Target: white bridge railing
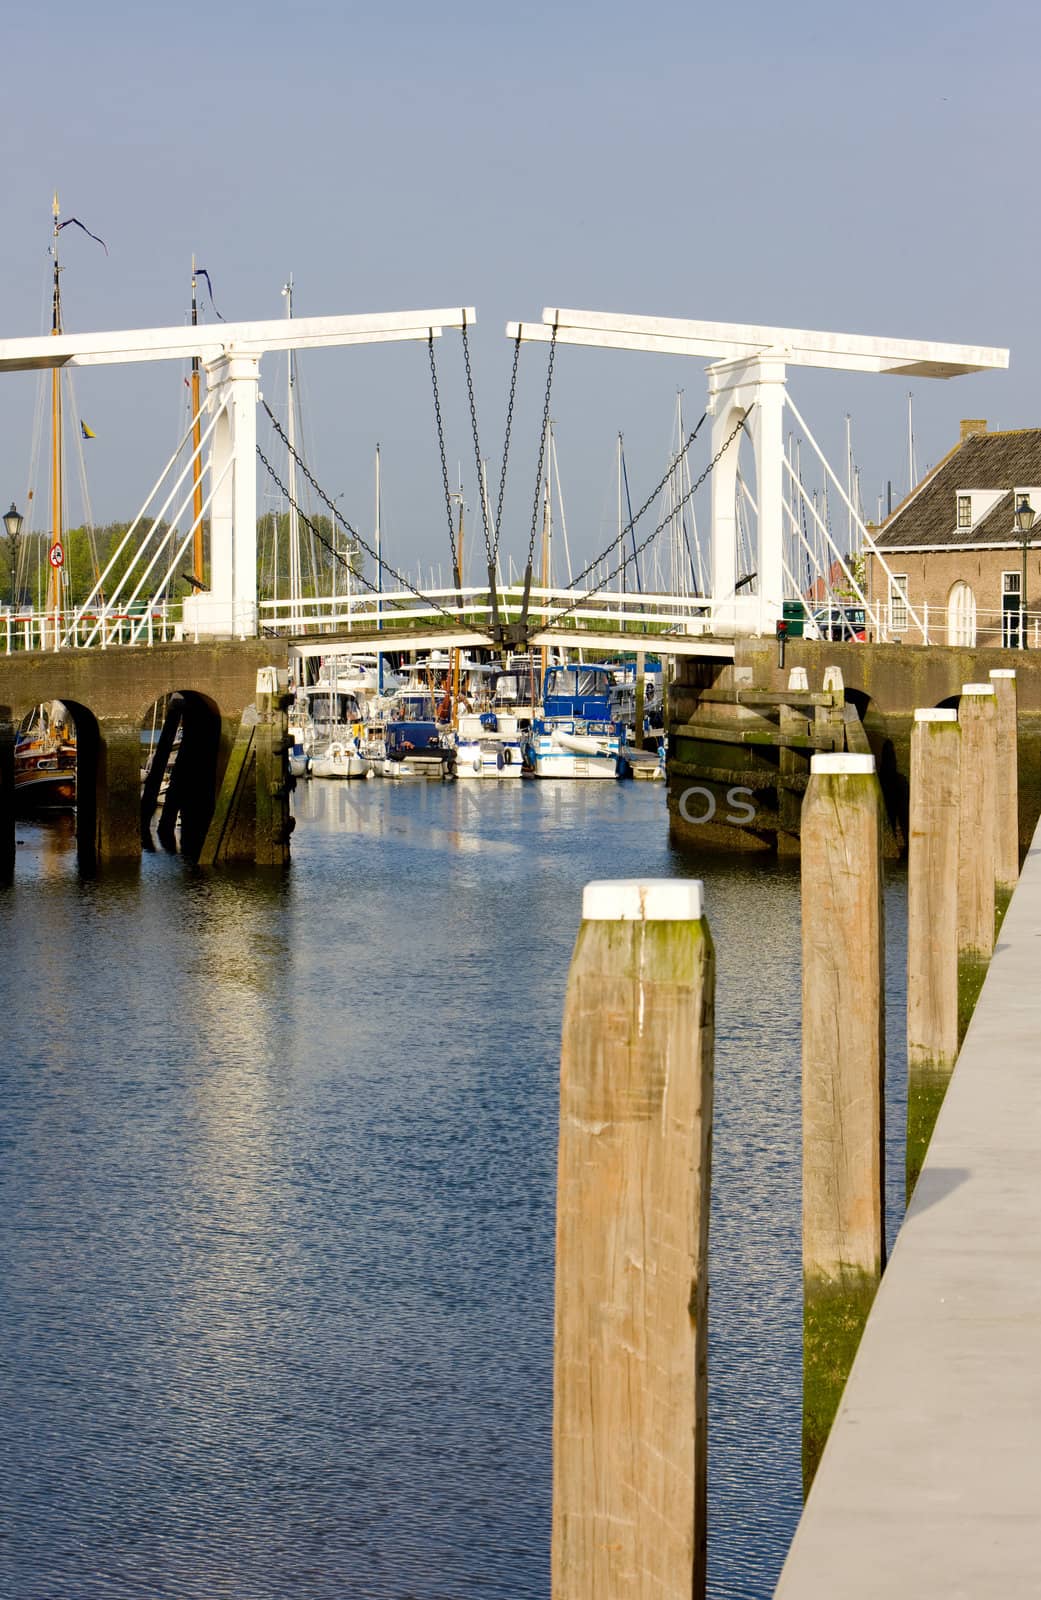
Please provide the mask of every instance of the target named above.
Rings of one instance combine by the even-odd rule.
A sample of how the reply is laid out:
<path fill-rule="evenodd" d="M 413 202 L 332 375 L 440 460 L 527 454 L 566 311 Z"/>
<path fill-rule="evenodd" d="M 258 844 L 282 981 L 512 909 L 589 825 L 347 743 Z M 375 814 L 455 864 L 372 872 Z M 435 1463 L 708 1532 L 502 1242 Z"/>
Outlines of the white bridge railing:
<path fill-rule="evenodd" d="M 262 631 L 291 634 L 318 631 L 366 631 L 382 627 L 387 633 L 413 622 L 460 626 L 486 632 L 491 626 L 494 610 L 487 585 L 430 589 L 421 598 L 406 590 L 360 595 L 262 601 L 259 606 Z M 581 630 L 595 625 L 595 630 L 610 633 L 620 629 L 695 634 L 711 632 L 715 603 L 711 597 L 627 592 L 589 591 L 531 586 L 529 605 L 529 626 L 533 631 L 558 628 Z M 518 621 L 523 611 L 523 586 L 514 584 L 497 592 L 498 613 L 504 622 Z"/>

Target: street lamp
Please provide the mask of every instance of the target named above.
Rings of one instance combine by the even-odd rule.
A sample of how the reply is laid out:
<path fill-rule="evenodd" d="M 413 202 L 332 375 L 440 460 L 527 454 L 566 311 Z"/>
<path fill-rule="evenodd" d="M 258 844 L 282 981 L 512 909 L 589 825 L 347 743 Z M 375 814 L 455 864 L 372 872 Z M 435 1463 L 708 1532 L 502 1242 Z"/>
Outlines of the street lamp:
<path fill-rule="evenodd" d="M 12 607 L 17 607 L 17 544 L 22 528 L 24 519 L 12 501 L 9 511 L 3 515 L 3 520 L 5 529 L 10 542 L 11 588 Z"/>
<path fill-rule="evenodd" d="M 1027 648 L 1026 612 L 1027 602 L 1027 559 L 1029 534 L 1034 524 L 1035 514 L 1030 504 L 1029 497 L 1024 493 L 1019 496 L 1014 515 L 1016 528 L 1022 539 L 1022 569 L 1020 603 L 1021 616 L 1020 639 L 1020 648 Z"/>

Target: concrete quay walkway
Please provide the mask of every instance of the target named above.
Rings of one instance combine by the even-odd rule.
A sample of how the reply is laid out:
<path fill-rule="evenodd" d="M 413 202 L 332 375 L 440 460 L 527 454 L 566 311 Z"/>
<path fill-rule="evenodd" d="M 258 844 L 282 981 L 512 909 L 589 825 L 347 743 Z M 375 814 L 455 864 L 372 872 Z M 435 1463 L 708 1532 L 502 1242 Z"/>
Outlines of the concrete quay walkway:
<path fill-rule="evenodd" d="M 1039 825 L 1001 931 L 1000 939 L 935 1129 L 925 1165 L 870 1316 L 820 1467 L 775 1593 L 776 1600 L 850 1600 L 880 1596 L 927 1600 L 1010 1600 L 1041 1596 L 1041 832 Z"/>

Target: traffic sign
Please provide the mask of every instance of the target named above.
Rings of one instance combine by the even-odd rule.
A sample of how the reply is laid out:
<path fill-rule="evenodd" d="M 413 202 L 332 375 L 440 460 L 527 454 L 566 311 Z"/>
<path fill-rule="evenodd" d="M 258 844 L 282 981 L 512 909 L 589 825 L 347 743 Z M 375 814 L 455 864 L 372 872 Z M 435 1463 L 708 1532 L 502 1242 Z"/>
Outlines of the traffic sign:
<path fill-rule="evenodd" d="M 56 541 L 50 548 L 49 555 L 49 561 L 53 568 L 60 569 L 64 563 L 64 552 L 63 547 L 60 541 Z"/>

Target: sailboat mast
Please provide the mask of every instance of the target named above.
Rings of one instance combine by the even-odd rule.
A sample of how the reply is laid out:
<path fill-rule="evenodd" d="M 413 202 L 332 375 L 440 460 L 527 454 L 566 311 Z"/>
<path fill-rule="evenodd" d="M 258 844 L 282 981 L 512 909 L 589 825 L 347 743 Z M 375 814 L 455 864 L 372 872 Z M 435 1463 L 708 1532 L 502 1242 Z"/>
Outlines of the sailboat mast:
<path fill-rule="evenodd" d="M 455 577 L 459 587 L 457 597 L 460 607 L 460 622 L 462 619 L 462 599 L 461 590 L 463 579 L 464 537 L 464 505 L 461 481 L 458 496 L 458 517 L 456 563 Z M 461 650 L 457 647 L 451 652 L 451 679 L 452 725 L 454 729 L 458 729 L 459 719 L 459 694 L 461 659 Z"/>
<path fill-rule="evenodd" d="M 287 432 L 289 456 L 288 463 L 289 530 L 290 592 L 291 616 L 299 617 L 302 597 L 302 584 L 299 527 L 299 518 L 297 510 L 296 439 L 294 352 L 290 349 L 287 353 Z M 291 273 L 282 292 L 286 299 L 287 319 L 292 319 L 293 278 Z"/>
<path fill-rule="evenodd" d="M 553 424 L 548 420 L 545 429 L 547 448 L 545 455 L 545 501 L 542 507 L 542 590 L 550 588 L 550 543 L 553 537 Z M 543 645 L 539 655 L 543 665 L 539 675 L 539 691 L 545 684 L 545 670 L 548 660 L 547 646 Z M 542 627 L 547 627 L 550 620 L 550 603 L 545 593 L 542 597 Z"/>
<path fill-rule="evenodd" d="M 622 599 L 625 583 L 625 554 L 623 536 L 622 489 L 622 462 L 623 434 L 619 431 L 617 438 L 617 525 L 619 558 L 620 556 L 618 596 L 619 602 L 618 616 L 621 624 L 623 614 Z"/>
<path fill-rule="evenodd" d="M 56 634 L 60 623 L 61 599 L 61 558 L 64 553 L 62 541 L 63 532 L 62 473 L 63 461 L 61 370 L 57 365 L 52 371 L 52 527 L 46 610 L 54 614 Z M 59 198 L 56 191 L 53 200 L 53 242 L 52 336 L 61 335 L 62 327 L 59 251 Z"/>
<path fill-rule="evenodd" d="M 202 587 L 204 558 L 202 521 L 203 503 L 201 450 L 200 383 L 200 356 L 194 352 L 191 364 L 191 387 L 193 463 L 193 575 L 197 583 Z M 191 282 L 191 320 L 193 329 L 198 325 L 196 260 L 193 252 Z"/>
<path fill-rule="evenodd" d="M 381 557 L 381 449 L 377 441 L 375 455 L 375 521 L 374 538 L 376 561 L 376 576 L 377 610 L 376 623 L 377 631 L 382 631 L 382 611 L 383 569 Z M 379 694 L 383 693 L 383 654 L 377 652 L 377 685 Z"/>

